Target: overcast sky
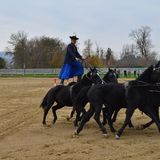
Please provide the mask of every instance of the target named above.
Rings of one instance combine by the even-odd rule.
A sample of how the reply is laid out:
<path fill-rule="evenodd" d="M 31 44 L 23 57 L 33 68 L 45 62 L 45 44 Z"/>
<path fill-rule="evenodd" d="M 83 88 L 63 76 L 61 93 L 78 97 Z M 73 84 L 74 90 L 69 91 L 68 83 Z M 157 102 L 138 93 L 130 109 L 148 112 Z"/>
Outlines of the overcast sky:
<path fill-rule="evenodd" d="M 47 36 L 58 37 L 65 42 L 69 43 L 69 37 L 72 33 L 76 33 L 79 38 L 80 38 L 79 43 L 80 49 L 82 49 L 84 41 L 89 38 L 95 43 L 95 40 L 102 48 L 106 49 L 109 47 L 117 53 L 121 50 L 123 45 L 127 43 L 132 43 L 128 35 L 133 29 L 138 28 L 142 26 L 149 25 L 152 29 L 152 40 L 156 50 L 160 52 L 160 0 L 78 0 L 11 0 L 0 0 L 0 51 L 3 51 L 7 45 L 7 41 L 8 41 L 11 33 L 16 33 L 20 30 L 24 30 L 28 34 L 29 38 L 36 36 L 46 35 Z"/>

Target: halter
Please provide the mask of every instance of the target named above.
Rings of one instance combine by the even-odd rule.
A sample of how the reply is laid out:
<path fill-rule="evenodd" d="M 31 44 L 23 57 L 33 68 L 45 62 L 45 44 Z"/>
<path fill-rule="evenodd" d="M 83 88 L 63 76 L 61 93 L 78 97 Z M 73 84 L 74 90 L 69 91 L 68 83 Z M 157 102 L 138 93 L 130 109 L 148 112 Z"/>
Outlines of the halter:
<path fill-rule="evenodd" d="M 95 83 L 90 77 L 89 78 L 87 74 L 86 73 L 83 77 L 85 76 L 86 78 L 94 83 Z M 101 80 L 103 85 L 103 81 L 99 75 L 100 74 L 96 74 Z"/>

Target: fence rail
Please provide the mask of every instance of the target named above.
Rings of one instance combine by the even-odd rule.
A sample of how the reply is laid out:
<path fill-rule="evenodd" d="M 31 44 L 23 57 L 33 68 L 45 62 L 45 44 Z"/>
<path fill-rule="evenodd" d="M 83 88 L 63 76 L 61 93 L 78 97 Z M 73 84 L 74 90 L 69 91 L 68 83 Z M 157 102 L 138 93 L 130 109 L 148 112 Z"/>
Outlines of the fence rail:
<path fill-rule="evenodd" d="M 60 70 L 60 68 L 57 68 L 53 69 L 49 68 L 47 69 L 0 69 L 0 75 L 42 75 L 40 74 L 46 75 L 50 74 L 50 75 L 54 74 L 55 75 L 59 74 Z M 127 73 L 134 74 L 135 70 L 137 74 L 141 74 L 144 70 L 146 68 L 116 68 L 117 71 L 121 74 L 123 74 L 125 70 Z M 104 74 L 108 71 L 108 68 L 99 68 L 100 72 Z M 87 71 L 87 69 L 85 69 L 85 74 Z"/>

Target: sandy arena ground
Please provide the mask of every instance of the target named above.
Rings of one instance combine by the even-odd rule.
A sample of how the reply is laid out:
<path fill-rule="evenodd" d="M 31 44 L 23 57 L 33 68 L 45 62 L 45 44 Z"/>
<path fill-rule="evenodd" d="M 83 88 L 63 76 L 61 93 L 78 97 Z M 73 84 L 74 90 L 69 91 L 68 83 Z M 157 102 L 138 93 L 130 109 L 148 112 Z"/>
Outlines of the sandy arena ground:
<path fill-rule="evenodd" d="M 160 159 L 160 136 L 154 124 L 148 129 L 142 131 L 134 129 L 127 128 L 120 140 L 115 140 L 114 135 L 108 130 L 109 134 L 108 138 L 103 137 L 97 126 L 97 125 L 93 119 L 88 123 L 78 138 L 73 137 L 73 133 L 74 131 L 72 121 L 67 121 L 66 118 L 70 113 L 71 109 L 66 107 L 58 111 L 58 119 L 55 125 L 51 125 L 52 117 L 51 111 L 49 114 L 47 121 L 48 126 L 44 127 L 41 123 L 42 119 L 42 110 L 38 107 L 45 93 L 53 86 L 53 79 L 29 78 L 0 78 L 0 150 L 0 159 L 3 160 L 119 160 L 124 159 L 129 160 L 133 159 L 136 160 L 156 160 Z M 145 115 L 141 115 L 141 113 L 137 110 L 132 119 L 134 125 L 143 124 L 149 120 Z M 125 110 L 122 110 L 115 125 L 117 129 L 122 125 L 124 117 Z"/>

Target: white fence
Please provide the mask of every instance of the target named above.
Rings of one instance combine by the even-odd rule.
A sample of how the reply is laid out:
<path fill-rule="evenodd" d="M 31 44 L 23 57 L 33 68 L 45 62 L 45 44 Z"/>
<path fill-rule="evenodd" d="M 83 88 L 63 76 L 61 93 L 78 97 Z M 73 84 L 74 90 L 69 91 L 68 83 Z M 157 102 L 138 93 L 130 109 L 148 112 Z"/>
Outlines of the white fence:
<path fill-rule="evenodd" d="M 39 75 L 43 74 L 45 75 L 49 74 L 53 74 L 57 75 L 60 71 L 60 68 L 56 68 L 54 69 L 0 69 L 0 75 L 22 75 L 27 74 L 36 75 L 41 74 Z M 117 72 L 118 70 L 120 74 L 123 74 L 125 70 L 126 71 L 132 74 L 134 73 L 134 71 L 139 74 L 143 72 L 145 68 L 116 68 Z M 100 72 L 105 74 L 108 70 L 108 68 L 99 68 Z M 87 69 L 85 69 L 85 72 L 87 72 Z"/>

